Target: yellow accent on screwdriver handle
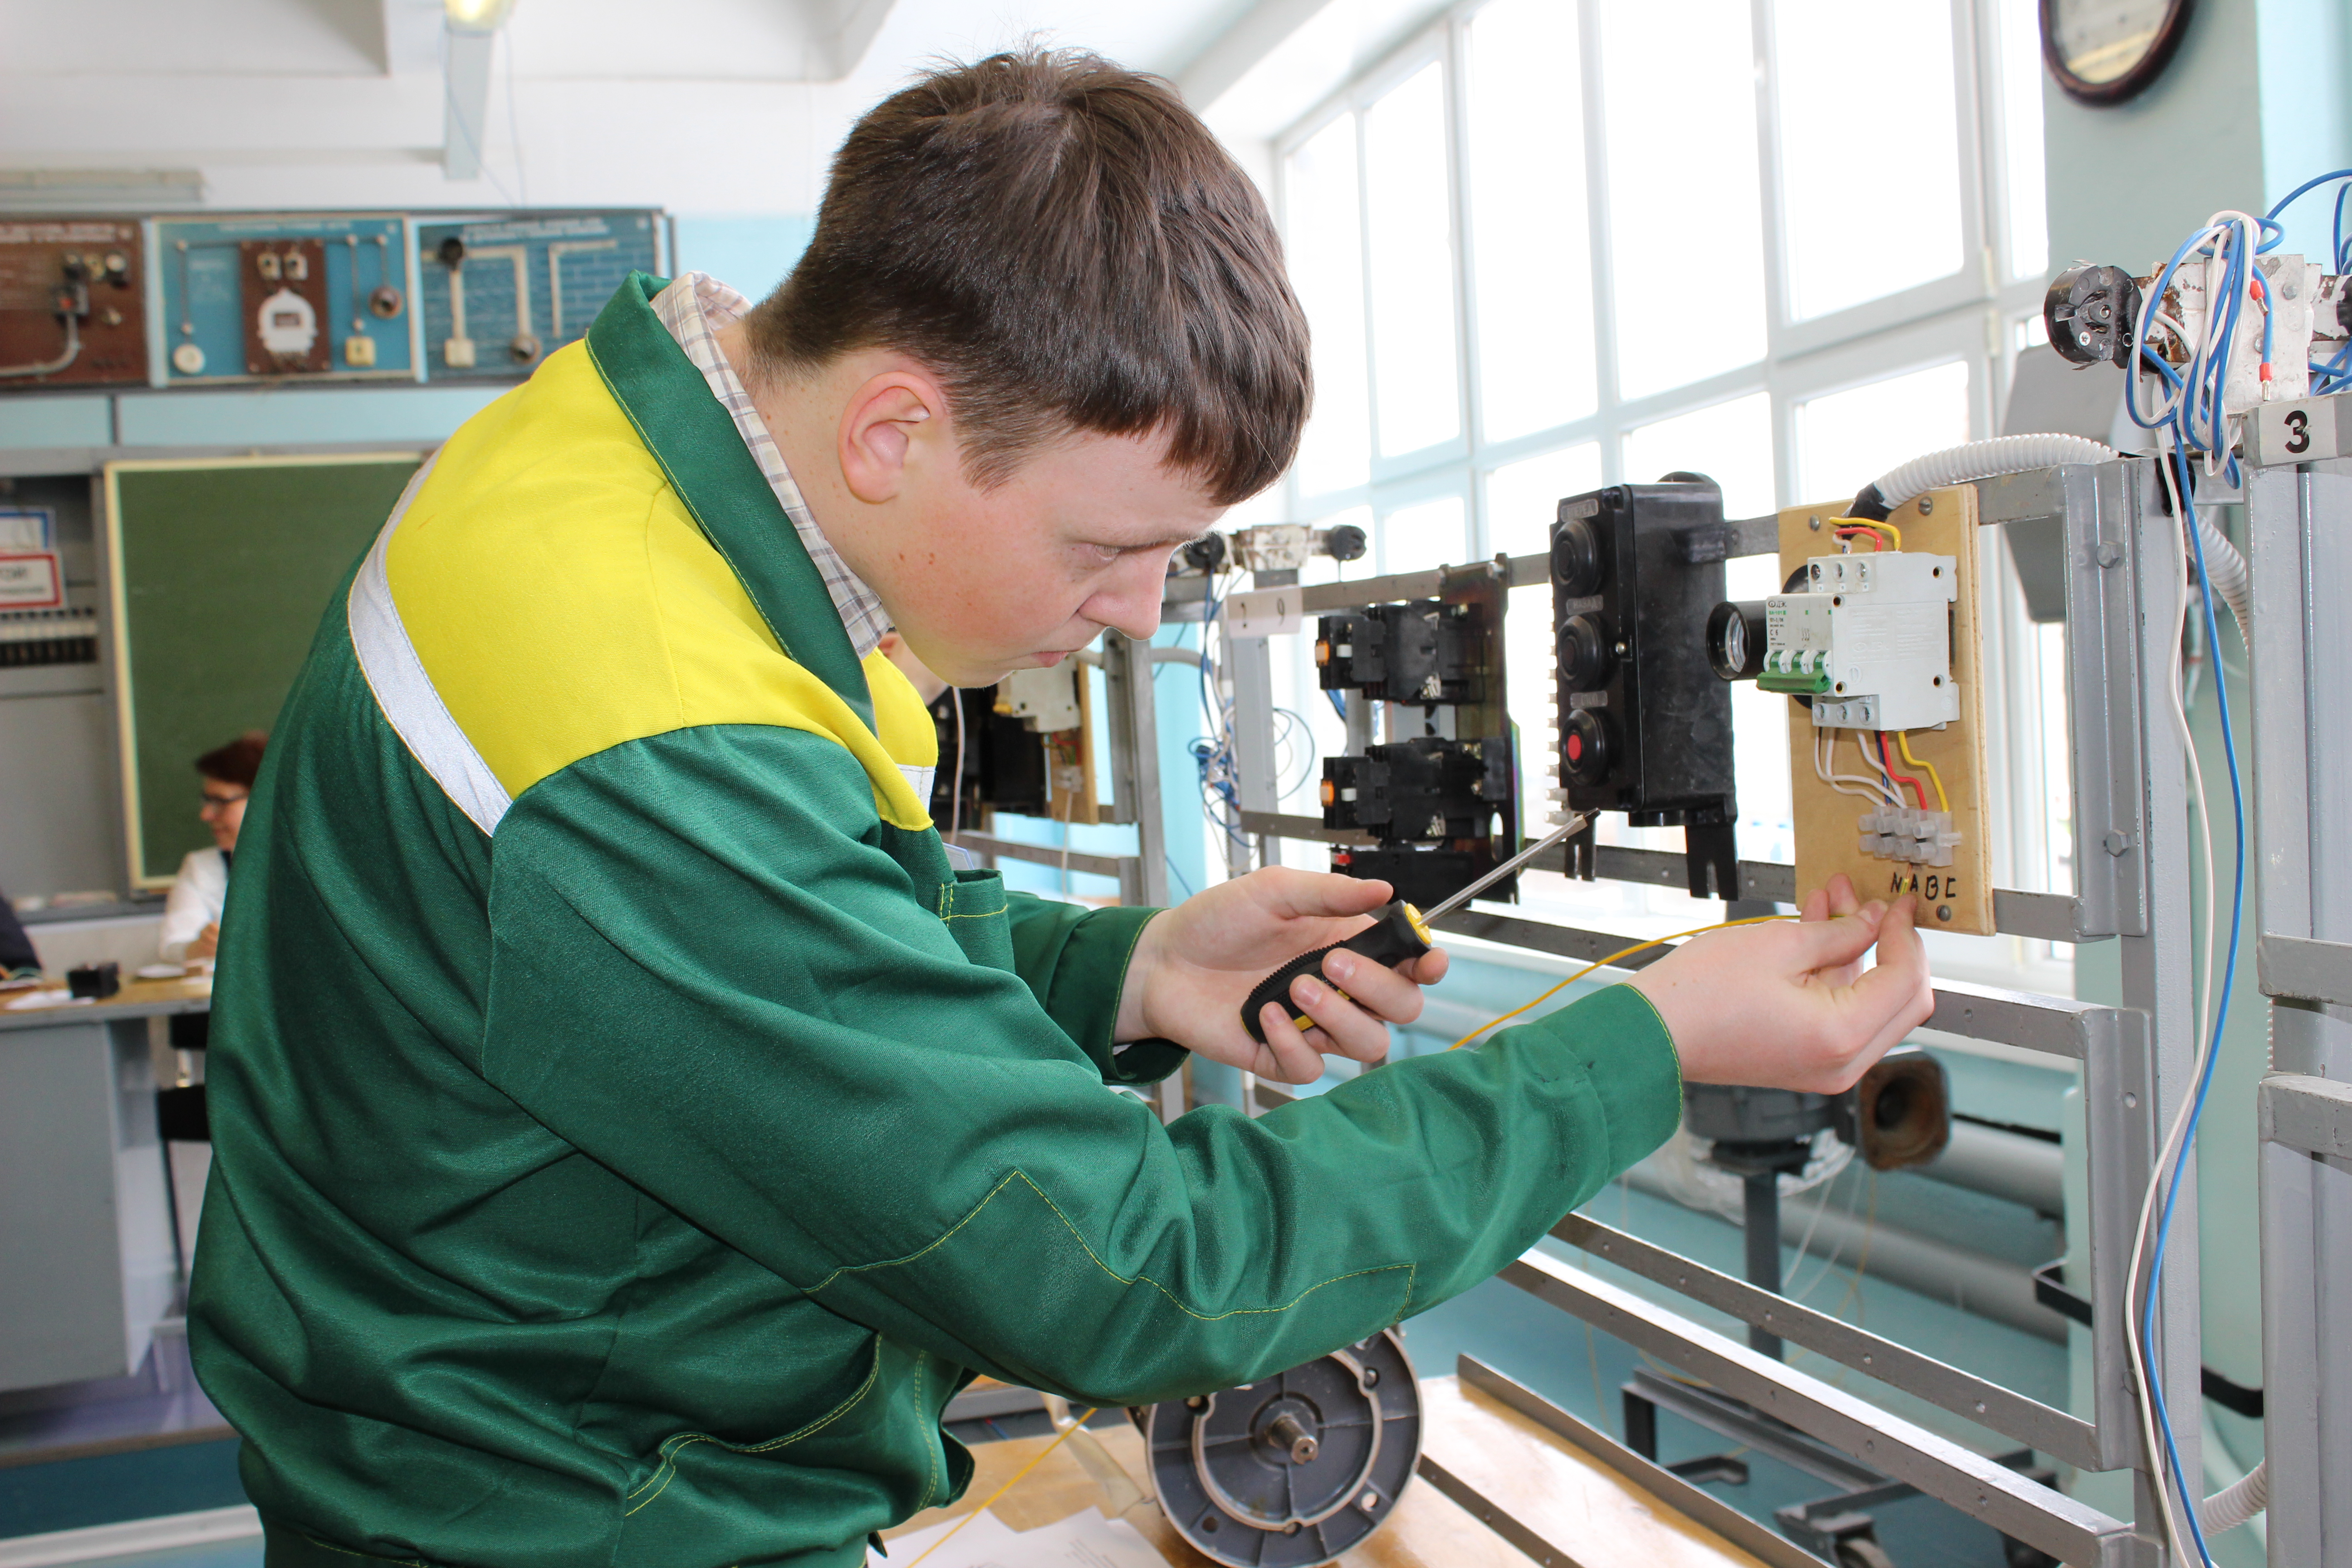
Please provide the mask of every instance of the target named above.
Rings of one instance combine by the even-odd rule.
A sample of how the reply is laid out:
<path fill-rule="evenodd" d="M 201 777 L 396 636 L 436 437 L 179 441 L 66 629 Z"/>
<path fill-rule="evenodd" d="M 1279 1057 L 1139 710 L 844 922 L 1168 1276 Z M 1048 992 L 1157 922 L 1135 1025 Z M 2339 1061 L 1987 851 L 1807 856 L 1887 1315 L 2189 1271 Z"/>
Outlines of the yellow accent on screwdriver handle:
<path fill-rule="evenodd" d="M 1258 983 L 1242 1007 L 1242 1022 L 1252 1038 L 1261 1044 L 1266 1043 L 1260 1016 L 1266 1004 L 1279 1002 L 1294 1011 L 1294 1024 L 1302 1031 L 1315 1026 L 1312 1019 L 1296 1013 L 1290 998 L 1290 985 L 1301 973 L 1320 973 L 1323 960 L 1332 952 L 1340 948 L 1361 955 L 1387 968 L 1426 954 L 1434 945 L 1429 928 L 1416 907 L 1400 899 L 1380 910 L 1373 925 L 1346 940 L 1295 956 Z"/>

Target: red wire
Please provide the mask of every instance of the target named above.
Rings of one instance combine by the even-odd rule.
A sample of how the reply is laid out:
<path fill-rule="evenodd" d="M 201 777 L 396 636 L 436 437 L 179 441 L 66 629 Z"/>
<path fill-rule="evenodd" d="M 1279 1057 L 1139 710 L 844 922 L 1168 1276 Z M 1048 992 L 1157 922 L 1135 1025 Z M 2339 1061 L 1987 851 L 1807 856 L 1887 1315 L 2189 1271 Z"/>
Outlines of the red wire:
<path fill-rule="evenodd" d="M 1874 732 L 1882 761 L 1890 778 L 1899 784 L 1910 785 L 1921 807 L 1924 811 L 1926 805 L 1926 794 L 1921 782 L 1915 777 L 1908 777 L 1894 771 L 1884 731 Z"/>
<path fill-rule="evenodd" d="M 1883 551 L 1885 547 L 1885 540 L 1876 530 L 1852 528 L 1834 530 L 1836 536 L 1842 539 L 1860 536 L 1868 538 L 1874 545 L 1874 552 Z"/>

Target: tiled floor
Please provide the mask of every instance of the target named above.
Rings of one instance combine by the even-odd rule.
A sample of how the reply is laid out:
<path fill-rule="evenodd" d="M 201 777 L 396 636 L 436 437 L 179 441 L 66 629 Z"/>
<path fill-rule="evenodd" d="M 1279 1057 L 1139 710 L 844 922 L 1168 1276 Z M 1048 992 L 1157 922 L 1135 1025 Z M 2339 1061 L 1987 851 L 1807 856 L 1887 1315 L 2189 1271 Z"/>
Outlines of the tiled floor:
<path fill-rule="evenodd" d="M 263 1546 L 259 1537 L 247 1541 L 91 1561 L 90 1568 L 262 1568 Z"/>

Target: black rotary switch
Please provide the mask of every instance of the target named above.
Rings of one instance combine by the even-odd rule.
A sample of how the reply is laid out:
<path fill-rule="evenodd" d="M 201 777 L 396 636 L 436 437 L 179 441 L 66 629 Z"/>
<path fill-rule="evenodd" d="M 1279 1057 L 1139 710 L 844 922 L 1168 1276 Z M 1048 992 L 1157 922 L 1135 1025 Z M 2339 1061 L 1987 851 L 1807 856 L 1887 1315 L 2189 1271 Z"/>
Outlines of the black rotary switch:
<path fill-rule="evenodd" d="M 1578 783 L 1594 785 L 1603 781 L 1609 773 L 1612 746 L 1607 717 L 1595 709 L 1578 709 L 1571 714 L 1561 740 L 1562 759 L 1569 774 Z"/>
<path fill-rule="evenodd" d="M 1613 664 L 1612 643 L 1599 620 L 1591 615 L 1580 614 L 1570 617 L 1559 628 L 1557 648 L 1557 668 L 1563 689 L 1571 691 L 1592 690 L 1607 680 Z"/>

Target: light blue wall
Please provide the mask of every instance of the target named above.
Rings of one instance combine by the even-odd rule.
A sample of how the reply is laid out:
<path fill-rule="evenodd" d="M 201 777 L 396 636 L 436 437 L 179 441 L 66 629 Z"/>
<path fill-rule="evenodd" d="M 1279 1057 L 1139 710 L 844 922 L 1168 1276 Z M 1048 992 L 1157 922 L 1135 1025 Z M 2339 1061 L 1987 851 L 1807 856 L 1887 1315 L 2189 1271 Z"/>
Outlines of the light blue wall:
<path fill-rule="evenodd" d="M 814 232 L 815 219 L 811 214 L 750 216 L 677 216 L 676 269 L 704 271 L 756 301 L 780 283 L 802 254 Z"/>
<path fill-rule="evenodd" d="M 2277 202 L 2302 182 L 2325 172 L 2352 166 L 2352 7 L 2343 0 L 2258 0 L 2257 58 L 2263 88 L 2261 121 L 2265 205 Z M 2326 257 L 2332 217 L 2333 192 L 2315 192 L 2283 216 L 2287 227 L 2284 248 L 2316 259 Z"/>
<path fill-rule="evenodd" d="M 432 444 L 446 438 L 462 422 L 511 388 L 505 384 L 424 387 L 341 387 L 182 391 L 121 395 L 117 399 L 118 440 L 125 447 L 270 447 L 363 443 Z"/>
<path fill-rule="evenodd" d="M 107 446 L 112 439 L 111 400 L 103 395 L 11 395 L 0 401 L 0 447 L 22 448 L 83 448 Z"/>

